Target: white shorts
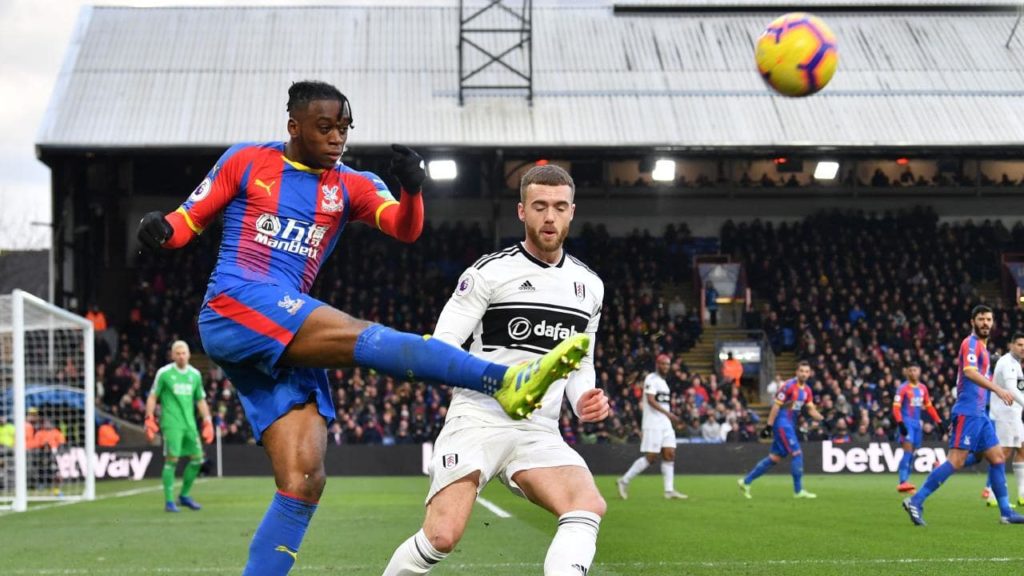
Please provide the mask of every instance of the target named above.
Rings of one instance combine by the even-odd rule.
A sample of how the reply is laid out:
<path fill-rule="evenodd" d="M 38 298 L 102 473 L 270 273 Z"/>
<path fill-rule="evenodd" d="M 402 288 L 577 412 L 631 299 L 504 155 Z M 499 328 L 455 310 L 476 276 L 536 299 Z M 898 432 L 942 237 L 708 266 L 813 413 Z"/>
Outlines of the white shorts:
<path fill-rule="evenodd" d="M 655 429 L 642 429 L 641 453 L 660 453 L 663 448 L 676 448 L 676 440 L 675 431 L 670 428 L 659 428 Z"/>
<path fill-rule="evenodd" d="M 563 441 L 558 431 L 526 422 L 513 426 L 492 426 L 477 420 L 465 421 L 459 418 L 446 424 L 435 443 L 430 465 L 431 486 L 426 499 L 426 504 L 441 490 L 450 484 L 475 472 L 480 471 L 480 480 L 477 490 L 477 495 L 489 481 L 496 476 L 515 494 L 522 496 L 522 492 L 512 479 L 517 472 L 530 469 L 563 466 L 579 466 L 589 470 L 583 458 Z"/>
<path fill-rule="evenodd" d="M 1000 447 L 1005 447 L 1020 448 L 1024 441 L 1024 423 L 1020 420 L 994 420 L 995 428 Z"/>

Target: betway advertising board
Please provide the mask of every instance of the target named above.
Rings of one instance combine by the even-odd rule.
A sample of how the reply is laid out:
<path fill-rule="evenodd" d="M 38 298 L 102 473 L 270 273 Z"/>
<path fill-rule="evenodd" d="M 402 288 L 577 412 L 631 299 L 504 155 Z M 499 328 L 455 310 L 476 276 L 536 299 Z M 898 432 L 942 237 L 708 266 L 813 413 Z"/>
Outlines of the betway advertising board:
<path fill-rule="evenodd" d="M 328 476 L 407 475 L 422 474 L 427 470 L 432 452 L 430 444 L 394 446 L 330 446 L 327 452 L 326 467 Z M 802 444 L 805 472 L 811 474 L 895 474 L 904 451 L 895 443 L 839 444 L 826 442 Z M 744 474 L 769 453 L 770 445 L 759 443 L 704 444 L 680 442 L 677 446 L 676 474 Z M 140 479 L 159 477 L 163 464 L 162 452 L 156 447 L 121 448 L 96 452 L 93 463 L 97 479 Z M 610 445 L 574 445 L 595 475 L 622 474 L 640 454 L 639 445 L 631 444 Z M 224 445 L 222 467 L 225 476 L 269 476 L 272 472 L 263 449 L 257 446 Z M 946 460 L 947 451 L 945 443 L 927 443 L 915 452 L 913 466 L 916 473 L 927 473 Z M 85 451 L 79 448 L 60 452 L 55 457 L 62 478 L 80 478 L 87 468 Z M 789 466 L 784 463 L 772 468 L 768 473 L 789 474 Z M 215 470 L 215 464 L 211 462 L 210 471 Z"/>

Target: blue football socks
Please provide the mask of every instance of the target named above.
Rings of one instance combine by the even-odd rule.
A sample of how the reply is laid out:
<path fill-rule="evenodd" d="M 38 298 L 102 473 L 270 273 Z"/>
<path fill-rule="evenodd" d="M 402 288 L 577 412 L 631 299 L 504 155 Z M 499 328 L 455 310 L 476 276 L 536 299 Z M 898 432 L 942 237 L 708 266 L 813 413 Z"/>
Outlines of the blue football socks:
<path fill-rule="evenodd" d="M 791 472 L 793 480 L 794 489 L 794 493 L 800 493 L 803 489 L 802 485 L 803 469 L 803 457 L 802 454 L 794 456 L 791 461 Z"/>
<path fill-rule="evenodd" d="M 948 460 L 930 473 L 921 489 L 911 498 L 912 503 L 916 506 L 920 507 L 928 497 L 942 485 L 955 471 L 953 466 Z"/>
<path fill-rule="evenodd" d="M 762 475 L 775 464 L 770 457 L 764 457 L 744 479 L 744 483 L 748 485 L 752 483 L 756 479 Z"/>
<path fill-rule="evenodd" d="M 492 395 L 500 388 L 508 366 L 488 362 L 436 339 L 397 331 L 381 325 L 375 324 L 363 331 L 358 338 L 355 347 L 355 359 L 358 364 L 375 369 L 399 378 L 432 380 Z"/>
<path fill-rule="evenodd" d="M 309 523 L 317 508 L 317 504 L 299 499 L 277 492 L 253 538 L 250 548 L 248 562 L 242 576 L 282 576 L 287 574 L 297 559 L 298 551 Z"/>
<path fill-rule="evenodd" d="M 1006 484 L 1005 469 L 1004 463 L 990 465 L 988 476 L 992 491 L 996 498 L 1002 516 L 1007 517 L 1013 514 L 1010 506 Z"/>
<path fill-rule="evenodd" d="M 914 457 L 913 451 L 905 452 L 899 464 L 898 473 L 899 483 L 907 482 L 911 474 L 913 457 Z"/>

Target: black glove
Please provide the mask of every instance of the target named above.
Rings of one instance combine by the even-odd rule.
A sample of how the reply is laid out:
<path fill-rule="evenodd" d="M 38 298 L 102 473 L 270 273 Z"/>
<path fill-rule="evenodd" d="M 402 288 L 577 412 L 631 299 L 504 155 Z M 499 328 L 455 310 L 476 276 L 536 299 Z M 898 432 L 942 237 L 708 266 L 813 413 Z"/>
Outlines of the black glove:
<path fill-rule="evenodd" d="M 420 192 L 422 184 L 427 176 L 423 159 L 417 152 L 406 146 L 398 144 L 392 144 L 393 153 L 389 170 L 398 180 L 403 189 L 410 194 L 416 194 Z"/>
<path fill-rule="evenodd" d="M 901 435 L 905 437 L 909 435 L 907 427 L 904 422 L 900 421 L 899 423 L 898 421 L 898 428 Z"/>
<path fill-rule="evenodd" d="M 146 248 L 153 251 L 159 250 L 164 242 L 168 240 L 173 234 L 173 228 L 160 211 L 153 211 L 144 215 L 139 224 L 137 235 L 138 239 L 142 244 Z"/>
<path fill-rule="evenodd" d="M 760 434 L 760 438 L 768 439 L 772 437 L 773 429 L 773 425 L 767 424 L 762 430 Z"/>
<path fill-rule="evenodd" d="M 936 432 L 939 437 L 940 438 L 945 435 L 946 431 L 945 426 L 942 422 L 939 422 L 935 423 L 935 428 Z"/>

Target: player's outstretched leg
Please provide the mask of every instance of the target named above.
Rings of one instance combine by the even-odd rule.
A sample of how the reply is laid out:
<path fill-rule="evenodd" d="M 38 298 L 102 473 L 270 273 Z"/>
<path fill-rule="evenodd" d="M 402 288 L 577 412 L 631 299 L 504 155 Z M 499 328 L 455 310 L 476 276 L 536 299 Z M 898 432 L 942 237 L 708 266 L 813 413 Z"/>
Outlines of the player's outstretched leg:
<path fill-rule="evenodd" d="M 524 418 L 539 405 L 540 400 L 551 384 L 575 370 L 589 349 L 589 337 L 583 334 L 574 335 L 536 361 L 511 367 L 489 362 L 436 339 L 400 332 L 375 323 L 361 331 L 355 343 L 354 358 L 357 363 L 402 378 L 434 380 L 495 396 L 508 414 L 515 419 Z"/>
<path fill-rule="evenodd" d="M 540 407 L 540 402 L 550 385 L 565 377 L 579 367 L 580 362 L 588 352 L 590 339 L 586 334 L 577 334 L 566 339 L 545 355 L 534 361 L 513 366 L 508 369 L 503 378 L 501 388 L 494 395 L 508 415 L 515 419 L 525 418 L 534 410 Z"/>
<path fill-rule="evenodd" d="M 746 477 L 739 479 L 738 484 L 743 494 L 747 499 L 751 499 L 750 486 L 752 482 L 761 476 L 769 469 L 777 463 L 771 456 L 767 456 L 758 463 L 750 472 Z"/>

